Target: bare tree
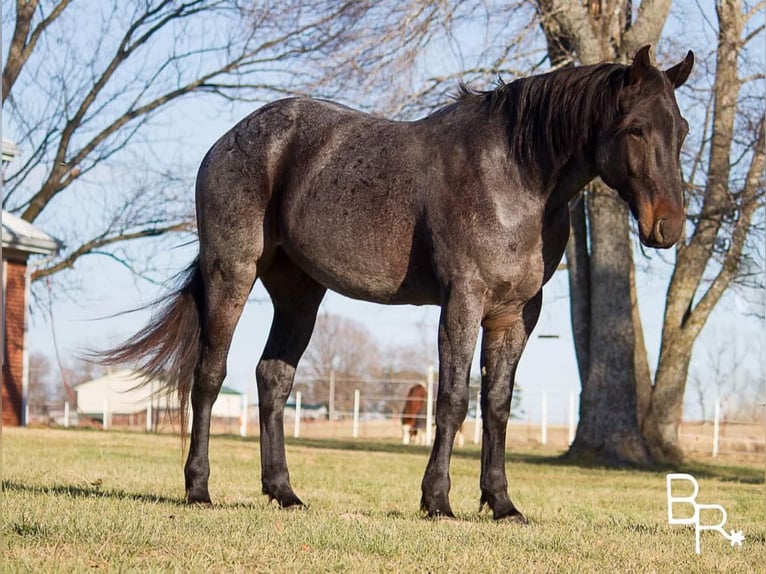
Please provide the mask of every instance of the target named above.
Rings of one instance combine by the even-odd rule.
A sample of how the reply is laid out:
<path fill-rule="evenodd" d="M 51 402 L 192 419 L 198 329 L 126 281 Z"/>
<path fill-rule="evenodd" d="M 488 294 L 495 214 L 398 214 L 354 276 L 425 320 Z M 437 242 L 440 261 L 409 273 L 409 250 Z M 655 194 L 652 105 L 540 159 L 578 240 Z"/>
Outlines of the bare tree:
<path fill-rule="evenodd" d="M 665 460 L 679 460 L 682 455 L 678 446 L 678 427 L 681 421 L 683 396 L 694 343 L 726 289 L 741 276 L 752 278 L 754 261 L 747 257 L 747 247 L 756 230 L 756 213 L 764 206 L 764 167 L 766 163 L 762 62 L 756 65 L 747 61 L 749 44 L 762 46 L 764 35 L 763 2 L 749 4 L 736 0 L 716 3 L 718 38 L 716 53 L 716 74 L 711 96 L 713 103 L 712 114 L 704 128 L 710 139 L 704 141 L 690 164 L 688 180 L 692 187 L 689 214 L 694 227 L 690 237 L 676 249 L 676 262 L 667 295 L 659 362 L 649 405 L 643 424 L 643 431 L 656 457 Z M 757 101 L 753 99 L 753 92 L 760 94 Z"/>
<path fill-rule="evenodd" d="M 635 291 L 635 273 L 627 212 L 611 191 L 597 184 L 587 191 L 583 202 L 573 207 L 572 238 L 567 253 L 572 294 L 572 317 L 583 389 L 580 423 L 571 453 L 594 452 L 601 457 L 642 462 L 680 459 L 677 434 L 692 346 L 723 292 L 739 276 L 752 273 L 752 260 L 744 256 L 756 230 L 754 217 L 763 202 L 763 97 L 755 103 L 751 92 L 763 93 L 763 73 L 740 74 L 749 42 L 763 38 L 763 24 L 752 19 L 762 13 L 763 2 L 748 4 L 738 1 L 716 3 L 719 33 L 714 82 L 709 91 L 712 106 L 701 125 L 704 132 L 686 163 L 687 179 L 691 184 L 689 217 L 693 232 L 676 250 L 677 259 L 667 295 L 660 359 L 653 382 L 650 375 Z M 670 8 L 670 1 L 642 1 L 633 19 L 632 3 L 619 0 L 599 0 L 582 3 L 577 0 L 540 0 L 538 4 L 550 54 L 588 64 L 601 59 L 624 60 L 642 43 L 656 44 Z M 705 46 L 698 59 L 705 62 Z M 705 91 L 699 83 L 692 89 Z"/>
<path fill-rule="evenodd" d="M 102 375 L 104 371 L 102 367 L 91 362 L 80 359 L 73 359 L 61 364 L 41 352 L 31 352 L 29 358 L 29 386 L 28 401 L 31 415 L 47 415 L 49 407 L 53 405 L 57 408 L 61 408 L 65 401 L 69 401 L 71 406 L 75 407 L 75 399 L 74 386 L 80 383 L 94 379 Z"/>
<path fill-rule="evenodd" d="M 434 339 L 421 332 L 421 340 L 414 344 L 389 346 L 382 351 L 381 366 L 377 375 L 377 382 L 376 387 L 382 398 L 379 402 L 379 411 L 391 414 L 398 415 L 403 412 L 406 398 L 411 387 L 417 384 L 425 384 L 428 378 L 429 367 L 434 366 L 432 349 L 436 346 Z"/>
<path fill-rule="evenodd" d="M 421 32 L 413 42 L 408 36 L 409 25 L 403 29 L 389 28 L 388 35 L 375 35 L 370 38 L 375 42 L 378 37 L 387 38 L 391 43 L 383 43 L 383 50 L 388 50 L 390 45 L 404 47 L 395 53 L 395 58 L 384 57 L 381 61 L 390 62 L 387 67 L 375 66 L 376 73 L 366 76 L 365 92 L 376 95 L 377 109 L 402 119 L 410 119 L 432 111 L 455 97 L 461 82 L 478 89 L 492 88 L 494 82 L 522 77 L 541 69 L 546 63 L 545 47 L 538 32 L 538 17 L 534 7 L 528 0 L 505 0 L 501 1 L 465 0 L 454 2 L 410 0 L 399 4 L 403 7 L 411 5 L 410 14 L 418 13 L 415 29 Z M 373 47 L 371 54 L 380 49 Z M 439 10 L 431 13 L 436 6 Z"/>
<path fill-rule="evenodd" d="M 31 415 L 39 415 L 46 413 L 46 404 L 51 398 L 55 387 L 52 381 L 52 364 L 49 358 L 42 353 L 34 352 L 29 354 L 28 371 L 29 376 L 28 387 L 28 395 L 27 399 Z"/>
<path fill-rule="evenodd" d="M 700 407 L 703 421 L 712 420 L 713 405 L 717 399 L 720 403 L 724 420 L 743 422 L 756 422 L 764 420 L 764 397 L 763 376 L 766 359 L 762 339 L 744 339 L 719 334 L 705 341 L 697 355 L 698 359 L 690 369 L 687 401 L 694 398 Z"/>
<path fill-rule="evenodd" d="M 380 355 L 378 347 L 369 331 L 361 324 L 349 318 L 322 313 L 318 317 L 311 340 L 299 366 L 298 379 L 307 379 L 309 382 L 304 389 L 311 401 L 319 403 L 328 403 L 330 391 L 330 373 L 334 371 L 335 381 L 335 407 L 340 410 L 351 410 L 353 403 L 353 390 L 364 380 L 373 383 L 380 371 Z"/>

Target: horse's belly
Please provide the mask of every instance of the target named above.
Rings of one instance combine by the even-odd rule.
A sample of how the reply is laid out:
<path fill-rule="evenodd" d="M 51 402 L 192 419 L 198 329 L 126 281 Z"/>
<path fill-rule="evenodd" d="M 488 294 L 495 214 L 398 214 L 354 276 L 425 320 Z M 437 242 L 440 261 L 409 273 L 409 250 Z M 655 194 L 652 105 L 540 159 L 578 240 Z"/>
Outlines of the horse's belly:
<path fill-rule="evenodd" d="M 288 256 L 313 278 L 328 288 L 343 295 L 357 299 L 386 304 L 439 304 L 439 290 L 427 250 L 413 240 L 412 231 L 404 227 L 393 229 L 390 225 L 358 222 L 356 226 L 347 220 L 342 223 L 320 225 L 302 225 L 300 229 L 291 229 L 282 237 L 281 244 Z"/>
<path fill-rule="evenodd" d="M 323 127 L 321 145 L 303 136 L 296 145 L 302 169 L 294 169 L 280 191 L 279 210 L 279 241 L 286 253 L 310 275 L 330 289 L 354 298 L 384 303 L 423 304 L 439 301 L 439 291 L 433 271 L 430 242 L 417 224 L 421 215 L 419 191 L 428 187 L 421 157 L 406 126 L 367 118 L 354 117 Z"/>
<path fill-rule="evenodd" d="M 317 281 L 331 290 L 351 298 L 383 304 L 409 304 L 418 305 L 439 303 L 439 289 L 431 273 L 427 276 L 413 274 L 393 267 L 390 261 L 374 257 L 364 258 L 364 253 L 356 252 L 360 259 L 350 260 L 342 255 L 335 258 L 325 258 L 315 255 L 297 254 L 286 249 L 291 258 L 297 262 L 302 269 Z"/>

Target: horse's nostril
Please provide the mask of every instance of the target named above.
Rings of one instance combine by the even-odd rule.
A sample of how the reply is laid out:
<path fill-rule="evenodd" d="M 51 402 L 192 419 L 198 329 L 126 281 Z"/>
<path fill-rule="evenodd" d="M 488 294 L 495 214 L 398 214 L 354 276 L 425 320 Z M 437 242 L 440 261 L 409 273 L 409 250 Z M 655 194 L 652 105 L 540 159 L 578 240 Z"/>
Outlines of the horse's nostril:
<path fill-rule="evenodd" d="M 663 229 L 662 229 L 664 221 L 663 219 L 656 219 L 654 226 L 654 230 L 653 234 L 656 241 L 662 243 L 664 239 L 663 233 Z"/>

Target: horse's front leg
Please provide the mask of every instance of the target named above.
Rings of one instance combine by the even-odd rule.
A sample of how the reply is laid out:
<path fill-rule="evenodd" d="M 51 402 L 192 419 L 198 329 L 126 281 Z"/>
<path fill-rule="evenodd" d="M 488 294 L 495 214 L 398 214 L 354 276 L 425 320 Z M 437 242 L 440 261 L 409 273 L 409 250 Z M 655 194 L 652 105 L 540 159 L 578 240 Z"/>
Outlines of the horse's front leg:
<path fill-rule="evenodd" d="M 436 409 L 436 430 L 434 443 L 422 483 L 421 509 L 431 517 L 441 516 L 454 517 L 449 501 L 450 480 L 449 473 L 450 460 L 455 436 L 467 413 L 468 401 L 468 386 L 471 362 L 477 339 L 483 308 L 482 292 L 478 285 L 451 285 L 444 296 L 439 326 L 439 384 Z"/>
<path fill-rule="evenodd" d="M 506 433 L 517 366 L 529 336 L 538 319 L 542 298 L 541 291 L 520 312 L 490 316 L 485 320 L 482 339 L 481 361 L 482 375 L 481 405 L 483 424 L 483 432 L 480 487 L 481 491 L 480 509 L 487 503 L 492 510 L 494 519 L 508 519 L 516 522 L 527 523 L 525 519 L 512 503 L 508 495 L 505 465 L 505 451 Z"/>

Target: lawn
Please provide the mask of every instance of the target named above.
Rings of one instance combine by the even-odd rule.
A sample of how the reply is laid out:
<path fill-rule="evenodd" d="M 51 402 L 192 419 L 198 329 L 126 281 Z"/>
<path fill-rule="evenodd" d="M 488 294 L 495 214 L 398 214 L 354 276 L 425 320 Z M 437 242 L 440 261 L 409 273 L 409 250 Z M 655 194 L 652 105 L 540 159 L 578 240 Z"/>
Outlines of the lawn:
<path fill-rule="evenodd" d="M 509 476 L 511 497 L 530 521 L 529 527 L 493 522 L 488 512 L 478 513 L 479 450 L 472 446 L 459 450 L 453 459 L 451 500 L 457 521 L 431 521 L 419 514 L 420 480 L 428 457 L 427 449 L 380 441 L 289 441 L 288 452 L 293 486 L 310 508 L 283 512 L 260 495 L 257 439 L 217 436 L 212 438 L 210 488 L 216 506 L 210 509 L 183 505 L 183 456 L 177 436 L 75 430 L 3 429 L 3 572 L 382 572 L 705 572 L 748 573 L 764 571 L 766 560 L 766 503 L 763 468 L 691 464 L 675 470 L 695 474 L 701 487 L 697 502 L 721 504 L 728 513 L 727 529 L 743 530 L 746 537 L 743 547 L 734 547 L 716 532 L 702 532 L 702 555 L 695 555 L 693 528 L 667 525 L 664 471 L 641 471 L 572 466 L 538 453 L 511 453 Z"/>

